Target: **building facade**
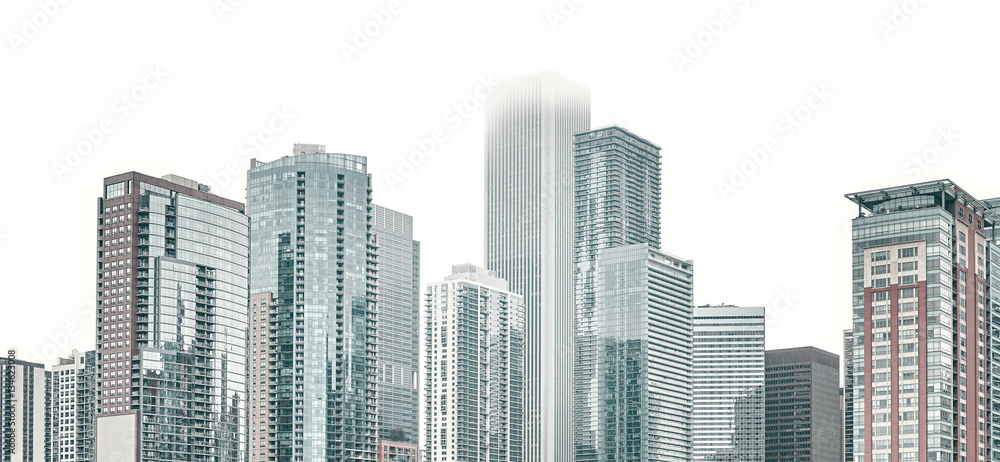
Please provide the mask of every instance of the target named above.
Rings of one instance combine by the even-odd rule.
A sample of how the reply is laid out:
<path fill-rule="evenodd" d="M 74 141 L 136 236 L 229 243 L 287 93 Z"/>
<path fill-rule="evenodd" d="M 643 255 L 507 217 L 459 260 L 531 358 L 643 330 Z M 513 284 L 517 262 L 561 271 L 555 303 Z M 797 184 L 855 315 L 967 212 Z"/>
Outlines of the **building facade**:
<path fill-rule="evenodd" d="M 377 309 L 378 259 L 374 234 L 370 176 L 363 156 L 328 153 L 319 145 L 296 144 L 291 155 L 265 164 L 252 159 L 248 179 L 248 213 L 251 219 L 250 328 L 250 462 L 290 461 L 375 461 L 378 449 L 378 313 Z"/>
<path fill-rule="evenodd" d="M 420 298 L 419 273 L 420 253 L 419 242 L 413 240 L 413 220 L 411 216 L 376 205 L 373 217 L 373 228 L 378 248 L 378 330 L 379 334 L 378 377 L 379 441 L 410 444 L 415 446 L 418 442 L 420 405 L 418 383 L 420 351 L 419 334 Z"/>
<path fill-rule="evenodd" d="M 416 443 L 405 443 L 392 441 L 380 440 L 378 452 L 378 462 L 420 462 L 418 446 Z"/>
<path fill-rule="evenodd" d="M 994 372 L 1000 352 L 999 336 L 994 333 L 1000 317 L 1000 301 L 996 289 L 1000 279 L 1000 256 L 993 231 L 997 222 L 993 201 L 980 201 L 948 179 L 848 194 L 847 198 L 858 205 L 858 216 L 853 221 L 853 377 L 853 456 L 855 461 L 907 460 L 934 461 L 975 461 L 1000 460 L 995 444 L 1000 441 L 997 410 L 1000 374 Z"/>
<path fill-rule="evenodd" d="M 573 135 L 590 128 L 590 89 L 555 73 L 547 72 L 514 78 L 501 82 L 486 101 L 485 131 L 485 259 L 487 267 L 509 282 L 512 292 L 524 295 L 526 311 L 526 458 L 530 460 L 567 462 L 573 459 L 573 343 L 574 291 L 573 287 L 574 189 Z"/>
<path fill-rule="evenodd" d="M 854 444 L 854 381 L 853 372 L 854 362 L 853 358 L 854 354 L 853 344 L 854 340 L 853 329 L 848 329 L 844 331 L 843 339 L 844 343 L 843 360 L 844 382 L 843 393 L 843 412 L 842 417 L 843 423 L 842 434 L 843 444 L 842 453 L 844 462 L 854 462 L 853 452 Z"/>
<path fill-rule="evenodd" d="M 428 285 L 425 316 L 426 418 L 425 454 L 429 461 L 453 461 L 518 462 L 530 460 L 524 456 L 524 359 L 525 327 L 523 298 L 509 290 L 507 283 L 491 271 L 466 264 L 453 266 L 453 273 L 442 281 Z"/>
<path fill-rule="evenodd" d="M 49 386 L 51 398 L 50 410 L 52 461 L 81 462 L 89 462 L 94 460 L 94 423 L 97 401 L 96 388 L 97 384 L 96 351 L 79 352 L 74 350 L 72 355 L 66 358 L 59 358 L 58 363 L 52 367 Z"/>
<path fill-rule="evenodd" d="M 765 455 L 764 379 L 765 375 L 765 320 L 763 307 L 712 306 L 706 305 L 694 308 L 694 356 L 693 454 L 693 460 L 738 460 L 746 462 L 763 462 Z"/>
<path fill-rule="evenodd" d="M 765 449 L 767 462 L 839 462 L 842 456 L 842 437 L 840 378 L 840 359 L 838 355 L 811 347 L 765 351 Z"/>
<path fill-rule="evenodd" d="M 97 349 L 98 396 L 95 425 L 95 460 L 148 461 L 156 460 L 245 461 L 247 399 L 246 366 L 248 247 L 248 220 L 241 203 L 216 196 L 205 185 L 174 175 L 158 178 L 132 172 L 105 178 L 103 195 L 98 200 Z"/>
<path fill-rule="evenodd" d="M 693 263 L 657 251 L 648 243 L 600 250 L 595 273 L 596 373 L 598 385 L 594 402 L 598 418 L 596 459 L 603 462 L 626 460 L 631 461 L 691 461 L 692 417 L 690 404 L 693 398 L 692 364 L 693 360 Z"/>
<path fill-rule="evenodd" d="M 0 362 L 0 427 L 0 459 L 4 462 L 30 462 L 51 460 L 50 433 L 51 418 L 49 381 L 50 373 L 44 369 L 43 365 L 16 359 L 2 358 Z"/>
<path fill-rule="evenodd" d="M 574 186 L 574 290 L 575 302 L 574 325 L 574 461 L 597 460 L 599 414 L 598 395 L 597 352 L 596 273 L 598 251 L 633 244 L 648 244 L 653 250 L 660 247 L 660 147 L 618 126 L 610 126 L 579 133 L 574 136 L 575 181 Z"/>

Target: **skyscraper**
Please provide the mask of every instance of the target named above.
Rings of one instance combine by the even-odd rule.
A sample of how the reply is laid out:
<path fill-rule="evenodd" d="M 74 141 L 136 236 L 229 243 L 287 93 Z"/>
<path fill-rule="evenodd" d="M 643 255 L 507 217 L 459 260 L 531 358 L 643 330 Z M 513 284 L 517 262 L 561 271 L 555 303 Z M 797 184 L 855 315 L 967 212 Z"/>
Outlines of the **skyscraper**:
<path fill-rule="evenodd" d="M 502 82 L 486 101 L 485 155 L 485 259 L 487 267 L 509 282 L 511 291 L 524 295 L 526 311 L 526 431 L 526 460 L 569 462 L 572 458 L 573 352 L 573 254 L 574 220 L 573 211 L 574 173 L 572 147 L 574 134 L 590 128 L 590 89 L 555 73 L 547 72 L 514 78 Z"/>
<path fill-rule="evenodd" d="M 420 348 L 419 339 L 420 294 L 419 279 L 419 243 L 413 240 L 413 220 L 411 216 L 376 205 L 373 217 L 373 230 L 378 244 L 378 324 L 379 340 L 378 365 L 379 439 L 399 443 L 417 444 L 419 435 L 419 421 L 420 407 L 417 375 L 419 371 Z"/>
<path fill-rule="evenodd" d="M 858 205 L 858 215 L 853 221 L 853 394 L 854 460 L 987 461 L 1000 460 L 1000 451 L 995 450 L 1000 432 L 996 419 L 1000 416 L 1000 375 L 995 370 L 1000 349 L 1000 335 L 996 334 L 1000 305 L 1000 249 L 996 246 L 997 201 L 980 201 L 948 179 L 849 194 L 845 197 Z"/>
<path fill-rule="evenodd" d="M 452 274 L 441 282 L 428 285 L 425 322 L 426 366 L 426 453 L 431 461 L 466 461 L 519 462 L 528 460 L 524 455 L 524 374 L 524 306 L 522 297 L 508 290 L 508 284 L 493 272 L 467 264 L 454 266 Z"/>
<path fill-rule="evenodd" d="M 748 462 L 762 462 L 765 456 L 764 411 L 765 344 L 764 307 L 713 306 L 705 305 L 694 308 L 694 362 L 693 449 L 694 460 L 738 460 Z"/>
<path fill-rule="evenodd" d="M 99 399 L 95 427 L 95 458 L 99 461 L 152 461 L 184 459 L 194 461 L 245 461 L 247 397 L 247 330 L 248 220 L 241 203 L 216 196 L 204 185 L 172 174 L 159 179 L 131 171 L 104 179 L 103 196 L 98 200 L 97 357 Z"/>
<path fill-rule="evenodd" d="M 250 346 L 253 357 L 249 371 L 251 391 L 250 417 L 252 424 L 249 461 L 374 461 L 377 454 L 377 393 L 378 315 L 376 305 L 378 274 L 377 246 L 374 239 L 370 176 L 363 156 L 328 153 L 321 146 L 296 144 L 292 154 L 265 164 L 252 159 L 248 180 L 248 212 L 251 219 Z"/>
<path fill-rule="evenodd" d="M 597 460 L 599 415 L 597 397 L 598 382 L 597 367 L 597 315 L 595 311 L 597 255 L 600 250 L 634 244 L 648 244 L 652 250 L 660 247 L 660 158 L 658 146 L 618 126 L 610 126 L 579 133 L 574 136 L 574 162 L 575 166 L 574 207 L 575 228 L 574 249 L 575 330 L 574 335 L 574 461 Z"/>
<path fill-rule="evenodd" d="M 50 415 L 51 431 L 52 461 L 79 462 L 94 461 L 94 422 L 97 399 L 96 351 L 79 352 L 74 350 L 72 355 L 66 358 L 59 358 L 58 363 L 52 367 L 49 386 L 51 397 Z"/>
<path fill-rule="evenodd" d="M 765 381 L 766 461 L 771 462 L 837 462 L 841 460 L 842 428 L 840 403 L 839 356 L 813 347 L 804 347 L 765 351 Z"/>
<path fill-rule="evenodd" d="M 595 270 L 595 344 L 597 387 L 595 405 L 598 418 L 596 456 L 599 461 L 691 461 L 692 426 L 693 296 L 693 263 L 656 251 L 651 244 L 637 244 L 600 250 Z"/>
<path fill-rule="evenodd" d="M 0 362 L 0 456 L 4 462 L 29 462 L 50 460 L 50 431 L 49 372 L 45 370 L 43 365 L 15 359 L 3 358 Z"/>

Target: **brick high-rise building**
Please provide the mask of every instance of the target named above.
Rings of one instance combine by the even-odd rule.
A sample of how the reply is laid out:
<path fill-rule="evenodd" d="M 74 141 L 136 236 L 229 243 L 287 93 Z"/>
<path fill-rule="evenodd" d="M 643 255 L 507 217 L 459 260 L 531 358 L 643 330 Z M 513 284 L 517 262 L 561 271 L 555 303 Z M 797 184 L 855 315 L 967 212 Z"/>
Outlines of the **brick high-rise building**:
<path fill-rule="evenodd" d="M 853 455 L 855 461 L 938 461 L 961 462 L 1000 460 L 1000 423 L 1000 360 L 1000 249 L 996 244 L 997 200 L 980 200 L 948 179 L 847 194 L 847 198 L 858 205 L 858 215 L 853 221 L 853 375 Z"/>
<path fill-rule="evenodd" d="M 171 174 L 160 179 L 131 171 L 104 179 L 103 195 L 98 200 L 97 319 L 97 394 L 95 430 L 95 457 L 96 461 L 138 461 L 183 460 L 223 462 L 245 461 L 247 400 L 247 329 L 248 221 L 243 204 L 212 194 L 207 186 Z"/>

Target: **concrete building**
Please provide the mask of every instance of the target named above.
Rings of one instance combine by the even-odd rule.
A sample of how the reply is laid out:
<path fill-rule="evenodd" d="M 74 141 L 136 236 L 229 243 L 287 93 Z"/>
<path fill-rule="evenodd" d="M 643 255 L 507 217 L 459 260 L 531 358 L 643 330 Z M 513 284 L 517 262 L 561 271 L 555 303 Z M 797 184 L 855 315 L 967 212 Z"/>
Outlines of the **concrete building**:
<path fill-rule="evenodd" d="M 597 346 L 598 314 L 595 309 L 597 257 L 601 250 L 636 244 L 646 244 L 654 250 L 660 247 L 660 158 L 658 146 L 619 126 L 610 126 L 579 133 L 574 136 L 574 161 L 575 165 L 574 206 L 575 229 L 574 234 L 574 288 L 575 292 L 574 337 L 574 461 L 598 460 L 598 428 L 601 424 L 598 399 Z"/>
<path fill-rule="evenodd" d="M 840 373 L 840 359 L 838 355 L 811 347 L 769 350 L 765 354 L 765 449 L 767 462 L 840 462 L 842 455 L 842 436 Z"/>
<path fill-rule="evenodd" d="M 440 282 L 428 284 L 425 315 L 426 419 L 425 452 L 430 461 L 452 461 L 520 462 L 530 460 L 524 456 L 524 353 L 525 333 L 523 297 L 509 290 L 507 282 L 498 277 L 496 272 L 466 264 L 453 266 L 453 273 Z"/>
<path fill-rule="evenodd" d="M 96 351 L 79 352 L 75 350 L 68 358 L 59 358 L 58 363 L 52 367 L 49 386 L 51 398 L 50 412 L 51 430 L 51 461 L 56 462 L 88 462 L 94 460 L 94 426 L 97 403 L 97 382 Z"/>
<path fill-rule="evenodd" d="M 8 358 L 0 359 L 0 420 L 0 456 L 4 462 L 30 462 L 51 460 L 50 433 L 50 419 L 49 372 L 45 370 L 43 365 L 14 359 L 14 355 L 8 353 Z"/>
<path fill-rule="evenodd" d="M 742 307 L 727 305 L 710 306 L 706 305 L 694 308 L 694 355 L 693 460 L 738 460 L 746 462 L 763 462 L 765 455 L 764 379 L 765 373 L 765 311 L 763 307 Z"/>
<path fill-rule="evenodd" d="M 996 334 L 1000 317 L 1000 249 L 996 244 L 997 207 L 1000 200 L 979 200 L 948 179 L 846 194 L 858 207 L 858 215 L 852 222 L 853 394 L 853 457 L 855 461 L 1000 461 L 1000 410 L 1000 375 L 996 371 L 1000 348 L 1000 335 Z"/>
<path fill-rule="evenodd" d="M 501 81 L 486 102 L 485 147 L 485 259 L 487 267 L 509 282 L 511 291 L 524 295 L 526 314 L 526 454 L 526 460 L 570 462 L 573 456 L 573 345 L 574 291 L 573 287 L 574 191 L 573 134 L 590 129 L 590 89 L 556 73 L 546 72 Z"/>
<path fill-rule="evenodd" d="M 600 250 L 594 273 L 595 284 L 596 362 L 597 387 L 595 404 L 598 417 L 596 454 L 599 461 L 691 461 L 692 427 L 693 295 L 693 263 L 655 250 L 649 243 Z"/>
<path fill-rule="evenodd" d="M 178 460 L 223 462 L 246 460 L 247 422 L 247 328 L 248 220 L 242 203 L 215 196 L 207 186 L 174 175 L 158 178 L 131 172 L 105 178 L 103 194 L 98 200 L 97 323 L 97 403 L 95 427 L 95 460 L 116 462 Z"/>
<path fill-rule="evenodd" d="M 363 156 L 326 153 L 322 146 L 296 144 L 291 155 L 264 164 L 253 158 L 248 176 L 248 213 L 251 219 L 250 327 L 250 462 L 305 461 L 375 461 L 378 453 L 378 250 L 375 240 L 370 176 Z"/>

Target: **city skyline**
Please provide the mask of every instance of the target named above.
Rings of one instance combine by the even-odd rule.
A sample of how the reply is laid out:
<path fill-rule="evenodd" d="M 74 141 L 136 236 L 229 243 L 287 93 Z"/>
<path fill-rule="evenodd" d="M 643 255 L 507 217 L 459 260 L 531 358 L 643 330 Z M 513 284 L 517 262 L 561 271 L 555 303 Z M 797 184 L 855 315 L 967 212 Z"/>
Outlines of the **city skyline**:
<path fill-rule="evenodd" d="M 704 282 L 696 288 L 696 303 L 772 304 L 777 299 L 791 302 L 771 323 L 785 334 L 769 338 L 769 348 L 790 347 L 813 341 L 803 334 L 812 323 L 848 328 L 850 297 L 842 252 L 851 245 L 844 224 L 854 213 L 842 193 L 945 177 L 990 195 L 988 178 L 960 172 L 960 165 L 990 163 L 998 145 L 992 130 L 1000 120 L 983 102 L 1000 100 L 995 60 L 981 58 L 982 44 L 997 42 L 987 20 L 1000 5 L 979 0 L 940 8 L 943 15 L 920 13 L 886 40 L 878 24 L 891 18 L 892 5 L 854 0 L 829 9 L 805 7 L 793 2 L 716 4 L 586 3 L 553 26 L 546 16 L 559 5 L 524 1 L 492 6 L 482 16 L 462 1 L 405 6 L 388 27 L 348 61 L 341 51 L 383 6 L 364 4 L 243 5 L 220 12 L 206 5 L 187 5 L 156 12 L 163 21 L 142 28 L 114 19 L 125 12 L 145 17 L 149 11 L 121 1 L 77 9 L 63 5 L 55 17 L 15 50 L 8 42 L 0 58 L 12 71 L 3 75 L 2 97 L 14 110 L 1 115 L 10 135 L 2 140 L 5 153 L 20 153 L 10 164 L 39 174 L 30 186 L 10 169 L 0 194 L 11 198 L 36 187 L 41 201 L 63 204 L 64 226 L 90 226 L 93 193 L 104 176 L 131 169 L 157 176 L 173 173 L 211 184 L 220 196 L 241 201 L 249 158 L 277 159 L 295 142 L 324 142 L 334 151 L 368 155 L 376 182 L 375 202 L 436 224 L 450 215 L 425 204 L 423 198 L 452 199 L 457 209 L 481 208 L 483 104 L 491 82 L 541 69 L 554 69 L 592 89 L 593 125 L 617 122 L 656 141 L 676 164 L 664 172 L 665 198 L 690 193 L 704 200 L 700 207 L 665 199 L 663 216 L 691 216 L 694 227 L 664 221 L 661 241 L 678 243 L 671 250 L 699 262 Z M 0 221 L 0 259 L 25 262 L 24 270 L 0 269 L 8 287 L 22 286 L 22 274 L 46 271 L 46 264 L 29 253 L 34 238 L 64 243 L 65 286 L 46 300 L 44 320 L 17 313 L 18 324 L 38 323 L 42 337 L 0 325 L 0 340 L 20 347 L 23 359 L 45 363 L 89 344 L 91 250 L 92 236 L 63 234 L 59 226 L 22 227 L 15 218 L 37 214 L 27 202 L 4 201 Z M 425 245 L 424 274 L 445 273 L 454 261 L 467 261 L 482 253 L 480 219 L 473 216 L 464 234 L 430 226 L 413 236 Z M 744 227 L 742 236 L 754 246 L 733 244 L 726 227 L 772 215 L 781 203 L 819 234 L 789 238 L 764 227 Z M 673 61 L 725 6 L 740 17 L 681 72 Z M 739 277 L 758 272 L 757 262 L 790 261 L 793 248 L 812 246 L 815 238 L 823 242 L 816 255 L 828 266 L 816 278 L 782 264 L 767 265 L 770 276 L 762 282 Z M 771 137 L 781 146 L 725 201 L 717 187 Z M 2 5 L 8 32 L 22 35 L 23 21 L 46 15 L 36 2 L 18 0 Z M 789 139 L 774 124 L 803 105 L 819 103 L 811 87 L 830 96 Z M 406 158 L 437 130 L 442 131 L 431 155 L 412 165 Z M 839 350 L 838 334 L 819 332 L 814 344 L 829 351 Z M 70 149 L 89 142 L 83 131 L 99 142 L 87 155 L 67 161 Z M 321 38 L 308 33 L 261 36 L 259 30 L 307 30 L 327 30 Z M 30 291 L 12 291 L 12 304 L 31 305 Z M 193 27 L 166 43 L 176 24 L 189 21 Z M 130 106 L 120 99 L 133 90 L 145 99 Z M 315 72 L 285 72 L 309 62 Z M 105 117 L 114 127 L 96 136 Z"/>
<path fill-rule="evenodd" d="M 810 451 L 812 459 L 832 460 L 834 397 L 839 397 L 840 459 L 846 462 L 1000 462 L 1000 188 L 990 173 L 1000 167 L 998 27 L 999 2 L 849 1 L 823 5 L 788 0 L 700 2 L 516 0 L 491 5 L 455 0 L 279 4 L 225 0 L 161 7 L 119 0 L 88 4 L 57 0 L 13 0 L 0 5 L 2 110 L 0 148 L 8 155 L 0 188 L 0 278 L 7 300 L 0 322 L 3 441 L 55 462 L 180 459 L 242 462 L 407 460 L 433 449 L 442 460 L 480 459 L 585 462 L 636 457 L 713 461 L 769 459 Z"/>

